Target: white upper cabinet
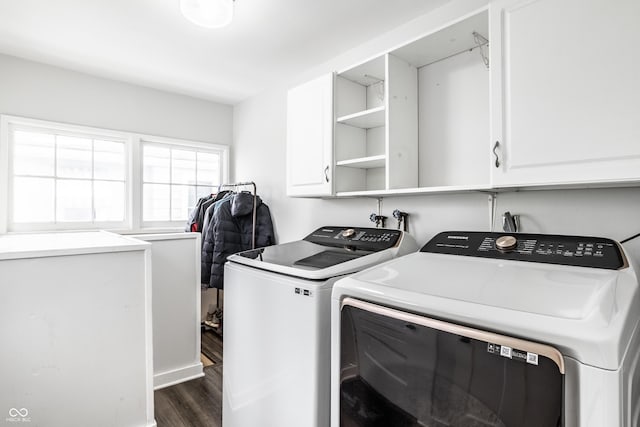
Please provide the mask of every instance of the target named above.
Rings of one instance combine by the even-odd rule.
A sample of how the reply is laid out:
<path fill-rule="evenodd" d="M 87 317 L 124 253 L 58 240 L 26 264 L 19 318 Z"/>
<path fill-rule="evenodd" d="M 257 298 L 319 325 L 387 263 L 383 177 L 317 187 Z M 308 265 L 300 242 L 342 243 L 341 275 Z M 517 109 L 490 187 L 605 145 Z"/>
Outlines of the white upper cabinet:
<path fill-rule="evenodd" d="M 535 185 L 566 185 L 586 183 L 611 184 L 640 180 L 640 53 L 640 0 L 500 0 L 492 3 L 490 11 L 492 125 L 491 154 L 492 185 L 500 187 Z"/>
<path fill-rule="evenodd" d="M 287 196 L 327 196 L 332 195 L 333 145 L 333 74 L 327 74 L 317 79 L 291 89 L 288 93 L 287 118 Z"/>
<path fill-rule="evenodd" d="M 289 91 L 288 136 L 288 194 L 304 196 L 339 196 L 407 194 L 533 187 L 562 187 L 636 185 L 640 182 L 640 37 L 640 0 L 493 0 L 488 6 L 449 22 L 444 22 L 417 38 L 359 64 Z"/>
<path fill-rule="evenodd" d="M 483 58 L 488 48 L 488 12 L 484 10 L 475 14 L 461 18 L 393 50 L 336 74 L 335 93 L 335 191 L 338 196 L 394 194 L 488 188 L 490 171 L 487 167 L 489 133 L 489 70 Z"/>

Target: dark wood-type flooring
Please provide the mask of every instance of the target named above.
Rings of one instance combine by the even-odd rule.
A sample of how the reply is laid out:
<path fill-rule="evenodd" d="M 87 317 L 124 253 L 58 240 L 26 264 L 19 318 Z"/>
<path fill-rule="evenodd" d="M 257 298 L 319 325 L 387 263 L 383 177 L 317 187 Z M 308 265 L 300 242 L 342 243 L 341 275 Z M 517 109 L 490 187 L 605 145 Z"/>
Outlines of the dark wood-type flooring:
<path fill-rule="evenodd" d="M 202 353 L 215 364 L 204 368 L 204 377 L 155 391 L 155 417 L 158 427 L 222 427 L 222 339 L 216 334 L 210 331 L 204 331 L 202 335 Z"/>

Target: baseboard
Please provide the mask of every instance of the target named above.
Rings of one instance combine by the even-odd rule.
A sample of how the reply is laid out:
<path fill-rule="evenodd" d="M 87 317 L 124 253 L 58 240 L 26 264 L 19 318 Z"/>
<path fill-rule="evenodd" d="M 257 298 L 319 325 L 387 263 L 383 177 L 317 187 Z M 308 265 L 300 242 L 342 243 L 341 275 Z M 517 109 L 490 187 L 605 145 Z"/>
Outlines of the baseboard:
<path fill-rule="evenodd" d="M 158 373 L 154 375 L 154 390 L 156 390 L 177 384 L 204 376 L 203 367 L 201 362 L 194 363 L 195 364 L 177 369 Z"/>

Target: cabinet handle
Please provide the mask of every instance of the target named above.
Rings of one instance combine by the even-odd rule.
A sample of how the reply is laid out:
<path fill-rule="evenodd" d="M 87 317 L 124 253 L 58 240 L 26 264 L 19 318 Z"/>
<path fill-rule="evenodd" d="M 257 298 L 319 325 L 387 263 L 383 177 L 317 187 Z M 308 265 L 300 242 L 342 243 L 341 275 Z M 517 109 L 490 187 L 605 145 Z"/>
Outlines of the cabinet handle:
<path fill-rule="evenodd" d="M 498 168 L 499 168 L 500 164 L 499 157 L 496 151 L 498 148 L 500 144 L 499 145 L 499 141 L 496 141 L 495 143 L 492 151 L 494 156 L 495 156 L 495 167 Z"/>
<path fill-rule="evenodd" d="M 327 183 L 329 182 L 328 171 L 329 171 L 329 167 L 328 164 L 324 170 L 325 179 Z"/>

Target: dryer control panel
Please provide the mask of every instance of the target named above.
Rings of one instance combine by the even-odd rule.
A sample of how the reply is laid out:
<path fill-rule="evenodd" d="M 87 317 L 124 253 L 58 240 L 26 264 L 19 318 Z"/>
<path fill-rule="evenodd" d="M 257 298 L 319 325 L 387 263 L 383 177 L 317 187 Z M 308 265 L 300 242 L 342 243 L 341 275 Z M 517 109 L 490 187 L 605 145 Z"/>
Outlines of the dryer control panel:
<path fill-rule="evenodd" d="M 524 261 L 617 270 L 626 267 L 627 263 L 624 255 L 618 243 L 610 239 L 597 237 L 588 237 L 557 235 L 513 233 L 468 232 L 453 231 L 440 233 L 433 238 L 422 248 L 421 252 L 437 253 L 488 258 Z"/>
<path fill-rule="evenodd" d="M 403 231 L 397 230 L 373 228 L 348 227 L 338 226 L 326 226 L 316 230 L 303 239 L 307 241 L 325 246 L 340 247 L 345 247 L 362 250 L 371 251 L 379 251 L 391 248 L 397 245 Z"/>

